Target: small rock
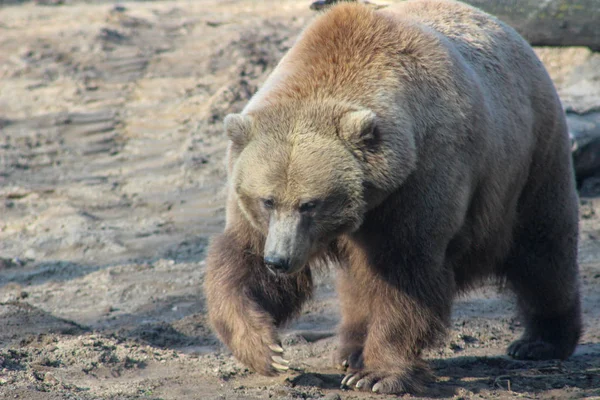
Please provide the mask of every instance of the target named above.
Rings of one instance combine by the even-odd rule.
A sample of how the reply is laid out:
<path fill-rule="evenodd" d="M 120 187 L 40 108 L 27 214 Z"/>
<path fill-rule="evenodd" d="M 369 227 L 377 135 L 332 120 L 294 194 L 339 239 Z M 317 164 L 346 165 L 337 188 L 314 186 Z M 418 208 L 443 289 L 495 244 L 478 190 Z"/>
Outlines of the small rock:
<path fill-rule="evenodd" d="M 38 5 L 51 6 L 55 6 L 62 5 L 64 4 L 64 0 L 37 0 L 34 2 Z"/>
<path fill-rule="evenodd" d="M 600 196 L 600 176 L 598 177 L 593 177 L 585 179 L 581 185 L 580 192 L 581 197 L 595 197 Z M 592 205 L 591 211 L 587 218 L 593 217 L 596 214 Z M 599 150 L 600 153 L 600 147 Z"/>
<path fill-rule="evenodd" d="M 461 337 L 461 338 L 465 343 L 470 344 L 478 342 L 478 339 L 470 335 L 464 334 Z"/>
<path fill-rule="evenodd" d="M 463 350 L 464 350 L 463 347 L 456 343 L 452 342 L 450 345 L 450 348 L 455 352 L 459 352 Z"/>
<path fill-rule="evenodd" d="M 580 206 L 580 217 L 583 219 L 590 219 L 594 217 L 595 216 L 594 203 L 590 201 L 582 200 Z M 585 189 L 587 188 L 582 188 L 582 193 Z M 581 193 L 583 197 L 583 195 L 585 194 Z"/>
<path fill-rule="evenodd" d="M 59 383 L 58 379 L 51 373 L 49 372 L 47 372 L 44 377 L 44 382 L 49 383 L 47 384 L 55 385 Z"/>
<path fill-rule="evenodd" d="M 120 13 L 124 12 L 128 9 L 126 7 L 120 4 L 116 4 L 112 9 L 111 12 L 115 12 Z"/>
<path fill-rule="evenodd" d="M 206 25 L 210 27 L 218 27 L 224 24 L 225 23 L 221 21 L 211 20 L 210 21 L 206 21 Z"/>

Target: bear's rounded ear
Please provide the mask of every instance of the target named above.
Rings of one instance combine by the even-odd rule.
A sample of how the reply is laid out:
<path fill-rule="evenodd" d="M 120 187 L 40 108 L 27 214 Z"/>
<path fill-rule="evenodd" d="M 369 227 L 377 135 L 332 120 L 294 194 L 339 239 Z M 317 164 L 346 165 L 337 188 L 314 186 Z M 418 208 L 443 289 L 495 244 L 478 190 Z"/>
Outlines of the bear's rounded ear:
<path fill-rule="evenodd" d="M 248 115 L 236 114 L 228 114 L 224 119 L 224 125 L 226 133 L 229 139 L 236 145 L 240 147 L 243 147 L 250 141 L 251 133 L 252 118 Z"/>
<path fill-rule="evenodd" d="M 376 126 L 376 115 L 371 110 L 366 109 L 362 110 L 348 112 L 341 117 L 340 122 L 340 130 L 342 137 L 351 143 L 358 145 L 364 142 L 375 138 L 374 133 Z"/>

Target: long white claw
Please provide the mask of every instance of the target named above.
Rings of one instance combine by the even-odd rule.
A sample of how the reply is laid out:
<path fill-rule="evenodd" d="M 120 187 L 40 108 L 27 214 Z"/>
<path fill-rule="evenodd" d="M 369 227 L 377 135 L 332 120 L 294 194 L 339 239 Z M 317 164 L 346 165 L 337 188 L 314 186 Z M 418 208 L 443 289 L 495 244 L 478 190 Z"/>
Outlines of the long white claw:
<path fill-rule="evenodd" d="M 284 351 L 282 347 L 276 344 L 272 344 L 268 346 L 271 350 L 277 353 L 283 353 Z"/>
<path fill-rule="evenodd" d="M 376 393 L 380 391 L 382 385 L 379 382 L 377 383 L 373 386 L 372 391 Z"/>
<path fill-rule="evenodd" d="M 342 386 L 346 386 L 347 385 L 349 380 L 354 376 L 353 374 L 350 374 L 346 375 L 343 379 L 341 383 Z"/>
<path fill-rule="evenodd" d="M 364 379 L 362 379 L 358 381 L 355 386 L 360 389 L 366 382 Z"/>
<path fill-rule="evenodd" d="M 343 360 L 342 365 L 342 366 L 346 368 L 350 365 L 349 364 L 348 360 Z"/>
<path fill-rule="evenodd" d="M 353 376 L 348 380 L 346 384 L 349 386 L 353 384 L 357 379 L 358 377 L 354 375 L 355 376 Z"/>
<path fill-rule="evenodd" d="M 274 368 L 280 371 L 285 371 L 289 370 L 289 367 L 279 364 L 274 362 L 274 363 L 271 364 Z"/>
<path fill-rule="evenodd" d="M 291 362 L 279 356 L 272 356 L 272 360 L 276 363 L 282 365 L 289 365 L 290 363 Z"/>

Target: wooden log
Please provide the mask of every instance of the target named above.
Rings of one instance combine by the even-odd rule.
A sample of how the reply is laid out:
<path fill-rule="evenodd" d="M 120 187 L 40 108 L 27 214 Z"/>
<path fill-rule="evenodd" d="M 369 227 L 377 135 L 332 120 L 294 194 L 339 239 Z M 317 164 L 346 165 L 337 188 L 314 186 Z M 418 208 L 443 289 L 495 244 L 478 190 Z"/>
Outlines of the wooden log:
<path fill-rule="evenodd" d="M 596 51 L 600 50 L 600 0 L 462 0 L 466 3 L 470 4 L 496 16 L 503 21 L 515 28 L 530 44 L 540 46 L 586 46 Z M 358 0 L 378 8 L 389 4 L 399 2 L 404 0 Z M 313 2 L 310 8 L 316 10 L 322 9 L 340 0 L 321 0 Z"/>
<path fill-rule="evenodd" d="M 496 16 L 513 27 L 532 45 L 545 46 L 586 46 L 596 51 L 600 49 L 600 1 L 596 0 L 465 0 L 465 2 Z"/>

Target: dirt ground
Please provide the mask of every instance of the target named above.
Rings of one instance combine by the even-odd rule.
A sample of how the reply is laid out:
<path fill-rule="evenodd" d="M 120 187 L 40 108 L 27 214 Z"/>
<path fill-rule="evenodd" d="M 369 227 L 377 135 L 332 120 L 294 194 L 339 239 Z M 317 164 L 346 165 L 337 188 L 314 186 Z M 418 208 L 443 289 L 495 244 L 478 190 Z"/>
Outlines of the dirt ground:
<path fill-rule="evenodd" d="M 335 270 L 320 277 L 316 295 L 301 317 L 281 332 L 287 358 L 293 359 L 290 373 L 269 379 L 249 372 L 222 347 L 208 328 L 202 291 L 205 249 L 210 236 L 224 229 L 223 187 L 225 142 L 221 122 L 226 113 L 240 111 L 312 15 L 307 1 L 178 0 L 165 2 L 76 2 L 54 8 L 28 3 L 0 8 L 0 398 L 28 399 L 371 399 L 388 397 L 338 389 L 342 374 L 331 367 L 331 355 L 338 345 L 334 333 L 339 317 L 333 285 Z M 505 348 L 521 331 L 510 294 L 486 287 L 456 302 L 452 329 L 444 347 L 431 350 L 427 356 L 438 378 L 424 398 L 600 398 L 600 178 L 589 179 L 582 197 L 580 258 L 586 331 L 575 355 L 568 360 L 536 363 L 511 360 L 504 355 Z M 582 48 L 564 49 L 538 49 L 568 107 L 600 111 L 600 99 L 585 82 L 599 82 L 598 55 Z"/>

